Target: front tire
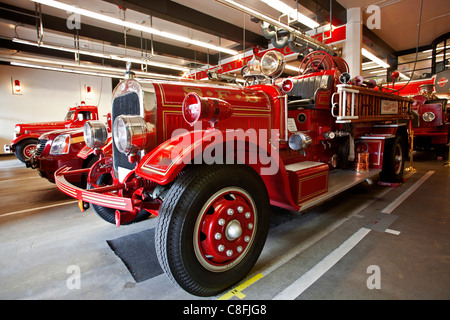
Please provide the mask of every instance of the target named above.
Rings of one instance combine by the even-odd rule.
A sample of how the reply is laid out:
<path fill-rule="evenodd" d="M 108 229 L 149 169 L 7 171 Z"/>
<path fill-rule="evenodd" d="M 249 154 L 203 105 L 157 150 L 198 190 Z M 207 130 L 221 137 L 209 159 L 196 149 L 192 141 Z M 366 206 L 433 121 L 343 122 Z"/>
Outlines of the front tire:
<path fill-rule="evenodd" d="M 21 162 L 26 163 L 27 160 L 30 160 L 34 153 L 35 152 L 38 141 L 37 139 L 27 139 L 20 142 L 16 145 L 15 152 L 14 152 L 16 156 Z"/>
<path fill-rule="evenodd" d="M 95 204 L 91 204 L 94 211 L 97 215 L 105 221 L 112 224 L 116 224 L 116 209 L 111 208 L 102 206 Z M 121 225 L 127 225 L 145 220 L 150 217 L 151 214 L 145 210 L 141 210 L 137 215 L 137 216 L 131 219 L 125 219 L 121 221 Z M 111 185 L 113 180 L 110 174 L 106 173 L 99 176 L 96 183 L 96 186 L 104 186 Z M 87 188 L 88 190 L 92 188 L 91 184 L 87 184 Z"/>
<path fill-rule="evenodd" d="M 155 237 L 157 256 L 162 267 L 169 277 L 189 293 L 200 296 L 216 295 L 239 281 L 249 272 L 256 262 L 262 250 L 267 236 L 270 218 L 269 198 L 264 183 L 258 174 L 249 167 L 242 165 L 206 165 L 191 167 L 173 184 L 160 208 Z"/>

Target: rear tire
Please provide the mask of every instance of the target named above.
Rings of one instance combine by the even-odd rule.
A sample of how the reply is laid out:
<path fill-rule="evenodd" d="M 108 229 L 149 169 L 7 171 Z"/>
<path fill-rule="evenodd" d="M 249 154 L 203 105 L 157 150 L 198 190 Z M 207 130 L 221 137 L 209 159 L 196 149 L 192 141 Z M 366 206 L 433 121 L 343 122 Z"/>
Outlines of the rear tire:
<path fill-rule="evenodd" d="M 394 139 L 386 140 L 385 143 L 383 159 L 383 168 L 380 174 L 380 179 L 385 182 L 394 183 L 402 182 L 405 165 L 405 149 L 404 142 L 402 136 L 398 135 Z"/>
<path fill-rule="evenodd" d="M 200 296 L 209 296 L 218 294 L 239 281 L 249 272 L 256 262 L 262 250 L 267 236 L 270 219 L 269 197 L 263 181 L 257 173 L 245 165 L 205 165 L 191 167 L 173 184 L 160 208 L 158 218 L 155 236 L 156 249 L 159 262 L 166 274 L 183 289 L 192 294 Z"/>

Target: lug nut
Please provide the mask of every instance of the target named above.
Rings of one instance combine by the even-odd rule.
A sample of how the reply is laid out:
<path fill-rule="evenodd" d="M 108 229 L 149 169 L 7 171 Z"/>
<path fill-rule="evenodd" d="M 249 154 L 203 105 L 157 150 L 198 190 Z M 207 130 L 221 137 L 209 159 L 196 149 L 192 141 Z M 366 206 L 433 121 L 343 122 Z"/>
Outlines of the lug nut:
<path fill-rule="evenodd" d="M 225 248 L 225 246 L 223 245 L 219 245 L 218 247 L 218 251 L 221 252 L 223 252 Z"/>
<path fill-rule="evenodd" d="M 249 230 L 253 229 L 253 224 L 251 223 L 248 224 L 248 229 L 251 229 Z"/>
<path fill-rule="evenodd" d="M 237 210 L 240 214 L 241 213 L 244 211 L 244 208 L 241 206 L 238 206 Z"/>
<path fill-rule="evenodd" d="M 234 253 L 233 252 L 232 250 L 227 250 L 226 254 L 228 255 L 226 256 L 230 256 Z"/>
<path fill-rule="evenodd" d="M 214 237 L 215 237 L 216 240 L 220 240 L 222 238 L 222 234 L 220 233 L 216 233 Z"/>
<path fill-rule="evenodd" d="M 250 212 L 246 212 L 245 214 L 245 218 L 247 218 L 247 219 L 251 217 L 251 216 Z"/>
<path fill-rule="evenodd" d="M 236 249 L 238 253 L 241 253 L 243 248 L 241 247 L 243 246 L 238 246 Z"/>
<path fill-rule="evenodd" d="M 230 208 L 227 210 L 228 215 L 230 215 L 230 216 L 234 214 L 234 210 Z"/>
<path fill-rule="evenodd" d="M 226 224 L 224 223 L 227 222 L 223 219 L 219 219 L 218 224 L 222 226 Z"/>

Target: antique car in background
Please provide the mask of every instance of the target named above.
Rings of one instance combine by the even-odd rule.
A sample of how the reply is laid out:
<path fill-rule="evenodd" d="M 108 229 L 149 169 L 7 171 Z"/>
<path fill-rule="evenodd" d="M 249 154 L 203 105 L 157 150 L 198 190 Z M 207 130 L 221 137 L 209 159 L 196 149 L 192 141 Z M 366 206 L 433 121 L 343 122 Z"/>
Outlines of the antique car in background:
<path fill-rule="evenodd" d="M 19 160 L 25 163 L 29 159 L 30 159 L 35 149 L 41 134 L 57 129 L 74 128 L 82 128 L 84 124 L 87 120 L 97 120 L 99 119 L 97 106 L 86 106 L 83 101 L 80 106 L 70 107 L 66 115 L 64 121 L 60 121 L 42 122 L 34 123 L 16 124 L 14 131 L 14 137 L 9 145 L 4 145 L 4 149 L 5 153 L 14 153 Z"/>
<path fill-rule="evenodd" d="M 102 155 L 91 169 L 75 170 L 65 166 L 54 174 L 59 189 L 68 195 L 101 208 L 117 226 L 133 220 L 145 213 L 158 216 L 155 238 L 157 256 L 162 267 L 169 277 L 190 293 L 202 296 L 216 295 L 241 280 L 255 264 L 263 248 L 269 228 L 270 204 L 298 212 L 308 209 L 367 179 L 380 179 L 393 183 L 402 181 L 405 159 L 408 154 L 408 129 L 411 99 L 348 83 L 348 66 L 342 59 L 318 50 L 304 58 L 300 75 L 274 83 L 284 68 L 283 55 L 272 49 L 243 73 L 250 85 L 245 87 L 206 82 L 165 82 L 133 79 L 131 75 L 117 85 L 113 93 L 112 110 L 113 156 Z M 105 125 L 97 121 L 88 121 L 85 125 L 86 145 L 98 149 L 105 145 Z M 88 173 L 89 189 L 77 188 L 67 181 L 72 174 Z"/>
<path fill-rule="evenodd" d="M 31 158 L 26 161 L 26 166 L 37 170 L 40 176 L 47 179 L 54 184 L 54 174 L 60 167 L 69 166 L 75 169 L 90 168 L 99 158 L 99 154 L 93 149 L 86 145 L 84 135 L 83 128 L 75 128 L 73 129 L 64 129 L 51 131 L 44 134 L 39 137 L 36 149 Z M 68 180 L 80 187 L 85 188 L 87 185 L 86 174 L 80 175 L 69 176 Z M 102 149 L 103 154 L 110 155 L 112 151 L 110 132 L 110 125 L 108 125 L 108 130 L 109 140 Z M 110 124 L 110 113 L 107 117 Z"/>

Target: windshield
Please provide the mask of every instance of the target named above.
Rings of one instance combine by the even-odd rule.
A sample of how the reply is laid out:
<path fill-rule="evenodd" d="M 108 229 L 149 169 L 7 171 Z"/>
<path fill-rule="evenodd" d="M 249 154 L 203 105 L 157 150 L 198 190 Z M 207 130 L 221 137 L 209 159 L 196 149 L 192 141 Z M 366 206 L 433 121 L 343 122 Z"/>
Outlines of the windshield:
<path fill-rule="evenodd" d="M 75 111 L 69 111 L 65 117 L 64 121 L 65 119 L 65 121 L 69 120 L 73 120 L 75 113 Z"/>

